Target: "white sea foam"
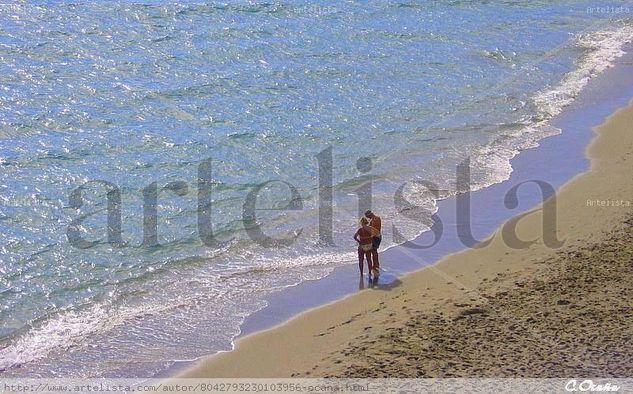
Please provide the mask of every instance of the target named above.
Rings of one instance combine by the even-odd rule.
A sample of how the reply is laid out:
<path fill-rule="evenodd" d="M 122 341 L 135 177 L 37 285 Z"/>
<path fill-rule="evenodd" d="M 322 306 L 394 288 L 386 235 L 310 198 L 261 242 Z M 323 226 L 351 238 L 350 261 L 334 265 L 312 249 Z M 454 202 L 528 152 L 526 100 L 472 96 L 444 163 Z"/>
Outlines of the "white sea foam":
<path fill-rule="evenodd" d="M 114 326 L 116 320 L 108 319 L 108 306 L 99 304 L 95 304 L 87 310 L 80 312 L 71 310 L 63 312 L 56 317 L 46 321 L 42 326 L 32 328 L 8 346 L 0 350 L 0 370 L 35 361 L 44 357 L 54 349 L 63 350 L 71 347 L 84 337 L 101 330 L 107 330 Z"/>
<path fill-rule="evenodd" d="M 560 83 L 553 87 L 545 89 L 535 94 L 532 99 L 538 112 L 535 120 L 516 131 L 507 134 L 480 149 L 475 156 L 471 165 L 475 168 L 484 168 L 489 176 L 472 186 L 473 191 L 508 179 L 513 170 L 511 160 L 523 150 L 539 146 L 539 141 L 547 137 L 559 134 L 561 130 L 550 125 L 550 120 L 562 112 L 564 108 L 571 104 L 590 80 L 614 65 L 615 61 L 625 54 L 624 47 L 633 41 L 633 26 L 627 25 L 614 30 L 605 30 L 579 35 L 576 39 L 577 45 L 588 52 L 577 62 L 575 70 L 566 74 Z"/>
<path fill-rule="evenodd" d="M 0 349 L 0 370 L 4 370 L 45 358 L 49 354 L 54 351 L 64 351 L 81 346 L 85 339 L 96 334 L 107 332 L 138 317 L 159 314 L 175 307 L 174 305 L 158 304 L 147 304 L 136 307 L 114 307 L 111 302 L 95 303 L 86 309 L 78 310 L 66 310 L 47 320 L 40 325 L 36 325 L 5 348 Z"/>
<path fill-rule="evenodd" d="M 625 26 L 616 30 L 606 30 L 580 35 L 577 39 L 578 46 L 589 51 L 580 61 L 575 69 L 566 75 L 559 85 L 551 89 L 540 92 L 534 96 L 534 101 L 544 116 L 550 118 L 557 115 L 576 98 L 582 89 L 587 85 L 590 80 L 614 65 L 614 61 L 625 54 L 623 47 L 633 40 L 633 26 Z"/>

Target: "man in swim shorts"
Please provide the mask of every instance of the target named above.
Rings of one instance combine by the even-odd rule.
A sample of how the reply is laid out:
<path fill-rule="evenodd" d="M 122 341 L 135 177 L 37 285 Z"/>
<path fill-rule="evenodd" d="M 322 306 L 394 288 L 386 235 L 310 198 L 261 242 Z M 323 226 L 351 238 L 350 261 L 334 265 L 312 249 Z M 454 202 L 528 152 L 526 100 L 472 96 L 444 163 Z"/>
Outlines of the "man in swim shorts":
<path fill-rule="evenodd" d="M 381 229 L 381 218 L 373 213 L 370 209 L 365 212 L 365 217 L 370 220 L 370 226 L 377 230 L 377 234 L 373 236 L 372 241 L 372 251 L 371 249 L 373 267 L 377 269 L 381 267 L 380 266 L 378 256 L 378 249 L 382 240 Z"/>

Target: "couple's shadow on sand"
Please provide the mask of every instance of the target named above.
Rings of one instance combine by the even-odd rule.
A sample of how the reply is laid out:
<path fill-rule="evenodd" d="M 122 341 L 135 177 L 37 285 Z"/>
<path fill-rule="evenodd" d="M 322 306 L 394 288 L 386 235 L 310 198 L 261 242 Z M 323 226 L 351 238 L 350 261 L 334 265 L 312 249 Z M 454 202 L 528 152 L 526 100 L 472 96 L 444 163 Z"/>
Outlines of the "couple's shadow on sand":
<path fill-rule="evenodd" d="M 402 283 L 397 277 L 384 273 L 380 274 L 382 275 L 369 277 L 365 276 L 360 276 L 359 281 L 358 290 L 370 289 L 385 290 L 390 290 L 398 286 Z"/>

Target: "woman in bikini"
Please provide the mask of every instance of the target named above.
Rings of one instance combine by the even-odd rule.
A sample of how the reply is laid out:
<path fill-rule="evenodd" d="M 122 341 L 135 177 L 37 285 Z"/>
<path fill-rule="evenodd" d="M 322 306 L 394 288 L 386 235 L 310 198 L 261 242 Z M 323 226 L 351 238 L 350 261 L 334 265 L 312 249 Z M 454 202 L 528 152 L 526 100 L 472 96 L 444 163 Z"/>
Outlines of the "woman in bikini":
<path fill-rule="evenodd" d="M 369 226 L 369 220 L 363 216 L 360 220 L 361 227 L 356 232 L 353 238 L 359 243 L 358 252 L 360 276 L 363 276 L 363 260 L 366 259 L 367 263 L 369 276 L 371 276 L 373 266 L 372 261 L 372 237 L 377 234 L 377 230 Z"/>

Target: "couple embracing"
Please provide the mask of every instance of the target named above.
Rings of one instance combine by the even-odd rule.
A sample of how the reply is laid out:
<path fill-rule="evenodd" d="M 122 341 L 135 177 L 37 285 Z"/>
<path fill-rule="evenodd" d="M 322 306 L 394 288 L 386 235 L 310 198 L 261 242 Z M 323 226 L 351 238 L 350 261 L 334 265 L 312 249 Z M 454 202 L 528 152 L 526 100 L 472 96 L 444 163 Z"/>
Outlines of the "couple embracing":
<path fill-rule="evenodd" d="M 377 278 L 380 266 L 378 256 L 378 248 L 380 245 L 382 239 L 381 232 L 381 218 L 373 213 L 371 210 L 367 210 L 364 215 L 360 220 L 361 227 L 357 230 L 353 237 L 359 244 L 358 250 L 359 266 L 360 274 L 363 275 L 363 260 L 367 259 L 367 264 L 369 272 L 369 276 L 373 275 Z"/>

